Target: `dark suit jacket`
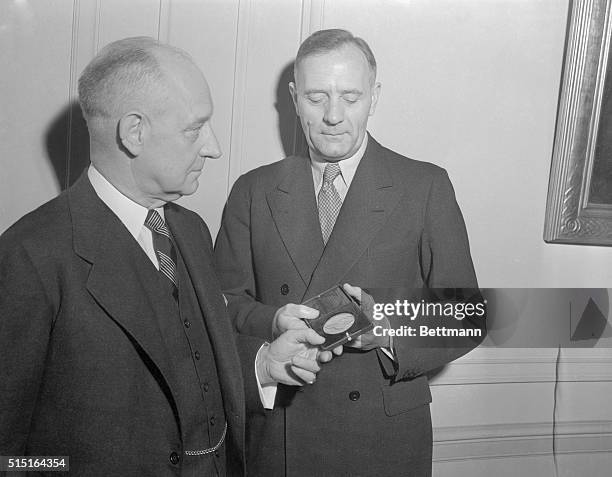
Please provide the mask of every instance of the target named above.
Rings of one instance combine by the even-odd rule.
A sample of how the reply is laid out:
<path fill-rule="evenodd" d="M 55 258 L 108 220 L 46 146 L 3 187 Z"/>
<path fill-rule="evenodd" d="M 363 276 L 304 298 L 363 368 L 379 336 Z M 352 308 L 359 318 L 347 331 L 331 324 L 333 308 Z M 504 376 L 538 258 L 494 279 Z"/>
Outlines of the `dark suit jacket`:
<path fill-rule="evenodd" d="M 393 302 L 397 299 L 414 298 L 414 290 L 423 287 L 477 287 L 464 223 L 445 170 L 431 164 L 408 159 L 382 147 L 372 137 L 356 172 L 326 248 L 322 241 L 309 159 L 294 156 L 247 173 L 238 179 L 228 200 L 215 250 L 216 266 L 234 324 L 241 333 L 269 338 L 274 311 L 288 303 L 299 303 L 341 282 L 372 290 L 377 302 Z M 280 388 L 275 412 L 251 414 L 247 423 L 247 465 L 263 475 L 429 475 L 431 464 L 431 428 L 428 404 L 431 398 L 425 374 L 468 351 L 455 348 L 433 349 L 415 346 L 410 338 L 395 338 L 395 364 L 380 351 L 352 352 L 346 348 L 344 355 L 323 366 L 315 384 L 299 390 Z M 393 325 L 411 324 L 398 318 Z M 466 321 L 465 327 L 478 325 Z"/>
<path fill-rule="evenodd" d="M 85 174 L 74 186 L 16 223 L 0 239 L 0 455 L 68 455 L 72 472 L 77 475 L 180 475 L 180 468 L 168 459 L 172 452 L 182 453 L 181 417 L 184 410 L 177 407 L 173 389 L 179 377 L 170 366 L 157 323 L 155 297 L 148 293 L 152 265 L 140 247 L 120 221 L 97 196 Z M 212 343 L 229 430 L 226 442 L 230 469 L 243 474 L 245 395 L 240 359 L 236 351 L 233 332 L 225 316 L 226 310 L 211 261 L 212 245 L 208 229 L 197 215 L 175 204 L 167 204 L 166 219 L 187 266 Z M 253 374 L 254 355 L 260 341 L 242 338 L 242 350 L 249 395 L 258 400 Z"/>

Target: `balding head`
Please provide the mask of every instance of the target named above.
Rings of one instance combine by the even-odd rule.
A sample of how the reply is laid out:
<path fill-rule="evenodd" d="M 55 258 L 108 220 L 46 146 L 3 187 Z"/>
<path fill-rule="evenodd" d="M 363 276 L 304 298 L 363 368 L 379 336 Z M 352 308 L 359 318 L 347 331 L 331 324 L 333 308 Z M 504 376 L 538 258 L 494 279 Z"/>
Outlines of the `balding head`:
<path fill-rule="evenodd" d="M 90 123 L 92 119 L 117 119 L 130 110 L 135 109 L 146 112 L 154 112 L 164 105 L 168 95 L 168 85 L 164 65 L 169 61 L 193 64 L 190 56 L 185 52 L 147 37 L 134 37 L 116 41 L 103 48 L 84 70 L 79 79 L 78 86 L 79 101 L 85 118 Z"/>
<path fill-rule="evenodd" d="M 209 87 L 201 71 L 186 52 L 149 38 L 138 37 L 116 41 L 103 48 L 84 70 L 79 80 L 79 98 L 90 134 L 90 156 L 92 164 L 115 188 L 134 201 L 146 207 L 157 207 L 164 203 L 195 192 L 198 186 L 198 179 L 206 159 L 219 157 L 221 152 L 210 123 L 213 107 Z"/>
<path fill-rule="evenodd" d="M 348 46 L 353 46 L 364 55 L 370 69 L 372 85 L 375 82 L 377 70 L 377 64 L 373 53 L 366 41 L 359 37 L 354 36 L 351 32 L 341 29 L 328 29 L 315 32 L 308 37 L 299 47 L 294 64 L 294 77 L 297 77 L 297 70 L 304 59 L 311 56 L 322 55 L 334 51 L 342 50 Z"/>

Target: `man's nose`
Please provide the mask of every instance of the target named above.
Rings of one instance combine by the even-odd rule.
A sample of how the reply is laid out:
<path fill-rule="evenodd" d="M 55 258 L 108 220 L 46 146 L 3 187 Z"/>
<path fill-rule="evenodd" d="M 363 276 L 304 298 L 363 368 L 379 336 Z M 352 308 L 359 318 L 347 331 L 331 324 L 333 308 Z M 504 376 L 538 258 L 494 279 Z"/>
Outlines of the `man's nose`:
<path fill-rule="evenodd" d="M 219 158 L 222 154 L 220 147 L 214 132 L 210 125 L 204 126 L 207 128 L 206 135 L 203 145 L 199 151 L 199 155 L 203 157 L 215 159 Z"/>
<path fill-rule="evenodd" d="M 324 117 L 324 121 L 328 124 L 335 125 L 343 121 L 344 117 L 344 112 L 343 107 L 341 103 L 338 99 L 331 99 L 327 104 L 325 111 Z"/>

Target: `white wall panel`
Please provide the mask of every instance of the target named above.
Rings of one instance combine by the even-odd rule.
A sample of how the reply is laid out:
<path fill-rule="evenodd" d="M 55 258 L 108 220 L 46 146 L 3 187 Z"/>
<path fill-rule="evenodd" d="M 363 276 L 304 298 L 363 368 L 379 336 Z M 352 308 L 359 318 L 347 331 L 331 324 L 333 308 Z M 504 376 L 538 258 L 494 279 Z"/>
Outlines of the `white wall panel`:
<path fill-rule="evenodd" d="M 182 198 L 180 203 L 200 214 L 208 224 L 214 237 L 219 226 L 222 211 L 228 192 L 227 180 L 230 164 L 230 149 L 232 130 L 232 114 L 234 99 L 234 86 L 236 63 L 236 43 L 239 20 L 239 0 L 205 0 L 197 2 L 188 0 L 174 0 L 169 2 L 162 18 L 161 25 L 167 25 L 166 39 L 162 27 L 160 40 L 168 42 L 189 52 L 204 73 L 210 86 L 214 105 L 212 124 L 224 156 L 217 160 L 208 160 L 199 181 L 200 185 L 196 193 L 191 196 Z"/>
<path fill-rule="evenodd" d="M 68 104 L 73 13 L 73 1 L 17 0 L 0 1 L 0 109 L 0 233 L 20 217 L 58 194 L 65 179 L 66 159 L 63 155 L 50 154 L 54 141 L 67 141 L 66 131 L 49 140 L 61 110 Z"/>
<path fill-rule="evenodd" d="M 235 79 L 235 100 L 230 182 L 234 181 L 239 175 L 261 165 L 280 160 L 293 150 L 293 113 L 287 84 L 290 79 L 286 73 L 300 43 L 300 29 L 302 21 L 301 1 L 295 0 L 280 2 L 276 0 L 248 1 L 242 10 L 237 53 L 237 72 L 240 76 Z M 285 136 L 285 146 L 281 135 Z M 281 131 L 281 126 L 288 128 Z"/>
<path fill-rule="evenodd" d="M 142 36 L 149 36 L 157 38 L 160 26 L 160 8 L 161 2 L 157 0 L 96 0 L 98 11 L 96 45 L 98 49 L 111 42 L 125 37 Z"/>
<path fill-rule="evenodd" d="M 481 285 L 489 287 L 605 286 L 612 281 L 612 269 L 601 264 L 612 259 L 612 250 L 592 247 L 559 247 L 545 244 L 542 239 L 544 214 L 566 25 L 567 1 L 492 0 L 393 1 L 387 0 L 336 0 L 325 3 L 324 27 L 347 27 L 368 40 L 378 59 L 383 89 L 377 112 L 371 123 L 371 131 L 384 144 L 414 158 L 436 163 L 448 169 L 467 223 L 474 259 Z"/>

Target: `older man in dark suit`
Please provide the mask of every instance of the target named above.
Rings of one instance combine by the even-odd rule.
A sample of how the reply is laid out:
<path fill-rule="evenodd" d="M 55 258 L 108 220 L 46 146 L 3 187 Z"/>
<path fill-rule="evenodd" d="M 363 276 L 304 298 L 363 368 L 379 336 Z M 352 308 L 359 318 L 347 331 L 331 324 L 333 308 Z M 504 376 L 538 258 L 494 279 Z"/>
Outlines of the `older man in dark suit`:
<path fill-rule="evenodd" d="M 368 117 L 374 113 L 381 87 L 376 81 L 376 62 L 366 42 L 343 30 L 326 30 L 315 33 L 300 46 L 295 63 L 295 82 L 288 85 L 309 146 L 309 157 L 290 157 L 250 172 L 238 179 L 228 200 L 214 254 L 222 287 L 229 301 L 228 309 L 239 332 L 270 339 L 286 330 L 305 326 L 300 319 L 313 317 L 317 312 L 298 304 L 341 282 L 368 289 L 379 303 L 414 297 L 415 288 L 472 288 L 477 286 L 464 223 L 446 172 L 434 165 L 405 158 L 381 146 L 366 131 Z M 409 337 L 391 338 L 380 331 L 364 334 L 322 370 L 315 385 L 303 388 L 278 386 L 275 409 L 250 413 L 247 424 L 247 464 L 258 475 L 397 475 L 426 476 L 431 474 L 432 433 L 429 406 L 431 399 L 426 373 L 467 352 L 469 347 L 426 347 Z M 385 326 L 397 329 L 403 324 L 401 318 L 391 316 Z M 468 318 L 461 324 L 468 329 L 483 324 Z M 346 287 L 357 297 L 359 288 Z"/>
<path fill-rule="evenodd" d="M 293 384 L 314 380 L 319 365 L 312 357 L 313 346 L 324 340 L 311 330 L 286 333 L 269 345 L 257 338 L 239 337 L 240 358 L 212 263 L 212 243 L 207 227 L 197 215 L 171 202 L 196 190 L 205 159 L 221 156 L 210 122 L 213 103 L 204 76 L 185 52 L 143 37 L 116 41 L 102 50 L 85 69 L 79 81 L 79 98 L 90 132 L 92 165 L 73 187 L 17 222 L 0 239 L 0 455 L 69 456 L 70 471 L 75 475 L 123 476 L 202 475 L 241 475 L 245 472 L 244 457 L 245 400 L 253 409 L 260 407 L 258 387 L 274 382 Z M 49 470 L 38 464 L 36 472 Z"/>

